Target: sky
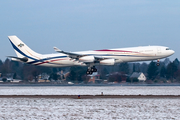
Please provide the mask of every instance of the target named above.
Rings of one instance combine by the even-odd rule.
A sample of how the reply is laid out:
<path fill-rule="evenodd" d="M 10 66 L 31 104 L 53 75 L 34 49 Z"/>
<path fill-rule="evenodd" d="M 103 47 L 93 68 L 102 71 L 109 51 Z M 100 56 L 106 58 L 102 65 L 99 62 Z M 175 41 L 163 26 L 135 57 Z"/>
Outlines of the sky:
<path fill-rule="evenodd" d="M 7 37 L 11 35 L 16 35 L 17 36 L 32 49 L 40 54 L 55 53 L 53 47 L 55 46 L 64 51 L 78 51 L 91 50 L 106 49 L 130 47 L 152 45 L 168 46 L 175 51 L 174 55 L 169 58 L 173 61 L 176 58 L 180 59 L 180 1 L 178 0 L 170 1 L 172 0 L 0 0 L 0 39 L 1 43 L 0 50 L 0 59 L 5 60 L 7 56 L 16 56 L 16 55 Z"/>

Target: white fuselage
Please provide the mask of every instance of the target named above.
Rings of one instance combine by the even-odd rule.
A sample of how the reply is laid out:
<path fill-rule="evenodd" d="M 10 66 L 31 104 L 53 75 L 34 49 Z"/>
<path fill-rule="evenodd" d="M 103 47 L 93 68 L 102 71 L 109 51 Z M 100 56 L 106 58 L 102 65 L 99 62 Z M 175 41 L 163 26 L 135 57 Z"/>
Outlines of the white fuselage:
<path fill-rule="evenodd" d="M 66 52 L 61 50 L 54 46 L 54 50 L 59 53 L 53 54 L 40 54 L 36 52 L 31 49 L 22 41 L 16 36 L 8 36 L 9 40 L 13 47 L 17 56 L 8 56 L 13 60 L 23 62 L 30 64 L 43 66 L 54 67 L 76 66 L 87 66 L 92 68 L 93 71 L 93 66 L 98 65 L 113 65 L 117 63 L 127 62 L 146 61 L 155 60 L 167 57 L 175 53 L 174 52 L 174 51 L 169 49 L 168 47 L 158 46 L 151 46 L 135 47 L 125 48 L 111 49 L 95 50 L 91 51 L 73 52 Z"/>
<path fill-rule="evenodd" d="M 74 52 L 72 53 L 80 54 L 84 54 L 89 56 L 93 56 L 107 58 L 116 60 L 115 61 L 115 65 L 116 63 L 127 62 L 146 61 L 161 59 L 169 56 L 175 53 L 173 52 L 175 51 L 169 49 L 168 47 L 158 46 L 144 46 L 142 47 L 132 47 L 128 48 L 110 49 L 98 50 L 90 51 Z M 70 58 L 67 54 L 59 53 L 55 53 L 57 54 L 48 54 L 36 56 L 34 56 L 35 60 L 30 59 L 26 62 L 29 64 L 39 65 L 43 66 L 56 67 L 75 66 L 84 66 L 88 65 L 82 62 L 78 60 Z M 101 63 L 94 63 L 94 65 L 101 65 Z M 104 65 L 103 63 L 102 65 Z"/>

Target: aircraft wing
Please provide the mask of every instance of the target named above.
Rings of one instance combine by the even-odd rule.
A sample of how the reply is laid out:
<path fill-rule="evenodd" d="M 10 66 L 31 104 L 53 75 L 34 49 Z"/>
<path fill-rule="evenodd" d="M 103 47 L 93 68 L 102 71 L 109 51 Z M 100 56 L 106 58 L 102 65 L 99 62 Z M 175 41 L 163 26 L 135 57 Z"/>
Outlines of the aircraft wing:
<path fill-rule="evenodd" d="M 70 58 L 77 59 L 77 60 L 81 57 L 88 56 L 90 55 L 83 54 L 79 54 L 70 52 L 66 52 L 61 50 L 56 47 L 54 47 L 54 50 L 57 52 L 62 53 L 68 55 Z M 95 61 L 99 61 L 107 59 L 112 59 L 110 58 L 106 58 L 98 56 L 94 56 L 95 60 Z"/>
<path fill-rule="evenodd" d="M 65 54 L 72 58 L 76 59 L 84 56 L 86 56 L 88 55 L 78 54 L 70 52 L 66 52 L 61 50 L 56 47 L 54 47 L 54 50 L 57 52 Z"/>

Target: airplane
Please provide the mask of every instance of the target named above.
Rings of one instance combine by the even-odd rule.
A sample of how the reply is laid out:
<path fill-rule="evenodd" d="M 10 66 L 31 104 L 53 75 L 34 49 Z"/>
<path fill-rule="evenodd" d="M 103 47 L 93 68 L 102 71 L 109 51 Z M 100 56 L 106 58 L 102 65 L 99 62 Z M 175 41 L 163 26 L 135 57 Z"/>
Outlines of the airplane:
<path fill-rule="evenodd" d="M 51 54 L 40 54 L 36 52 L 31 49 L 23 42 L 16 36 L 8 36 L 9 40 L 13 47 L 17 56 L 18 57 L 12 56 L 7 56 L 12 59 L 10 60 L 22 62 L 29 64 L 40 66 L 54 67 L 58 67 L 79 66 L 88 66 L 88 68 L 86 72 L 87 75 L 91 75 L 93 72 L 97 72 L 96 65 L 114 65 L 119 63 L 128 62 L 146 61 L 157 60 L 157 64 L 159 67 L 159 59 L 165 58 L 174 54 L 175 52 L 168 47 L 160 46 L 151 46 L 133 47 L 125 48 L 111 49 L 93 50 L 89 51 L 73 52 L 69 52 L 63 51 L 59 49 L 56 47 L 54 47 L 54 50 L 59 53 Z"/>

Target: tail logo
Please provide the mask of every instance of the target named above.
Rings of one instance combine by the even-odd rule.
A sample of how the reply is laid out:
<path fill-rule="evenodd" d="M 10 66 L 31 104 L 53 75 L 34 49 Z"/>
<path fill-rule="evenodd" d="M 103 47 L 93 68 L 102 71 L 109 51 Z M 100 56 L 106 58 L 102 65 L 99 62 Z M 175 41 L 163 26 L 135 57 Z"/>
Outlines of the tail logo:
<path fill-rule="evenodd" d="M 17 46 L 20 47 L 24 46 L 25 45 L 21 43 Z"/>

